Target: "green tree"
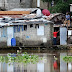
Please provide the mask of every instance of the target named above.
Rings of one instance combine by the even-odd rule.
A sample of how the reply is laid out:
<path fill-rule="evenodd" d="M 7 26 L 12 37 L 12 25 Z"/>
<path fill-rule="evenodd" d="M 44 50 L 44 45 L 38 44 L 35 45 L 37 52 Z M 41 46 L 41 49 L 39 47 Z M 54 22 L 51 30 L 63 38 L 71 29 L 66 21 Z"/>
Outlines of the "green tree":
<path fill-rule="evenodd" d="M 51 13 L 61 12 L 62 13 L 66 13 L 66 12 L 71 10 L 69 10 L 70 8 L 69 4 L 71 4 L 72 2 L 72 0 L 53 0 L 54 2 L 54 6 L 53 7 L 49 6 L 51 7 L 48 6 L 48 10 L 49 9 Z M 51 0 L 43 0 L 41 1 L 51 3 L 53 1 Z M 49 4 L 48 3 L 48 5 L 49 5 Z"/>
<path fill-rule="evenodd" d="M 42 0 L 43 2 L 47 2 L 51 3 L 53 1 L 56 3 L 64 1 L 62 0 Z"/>
<path fill-rule="evenodd" d="M 51 2 L 53 0 L 41 0 L 44 2 Z"/>

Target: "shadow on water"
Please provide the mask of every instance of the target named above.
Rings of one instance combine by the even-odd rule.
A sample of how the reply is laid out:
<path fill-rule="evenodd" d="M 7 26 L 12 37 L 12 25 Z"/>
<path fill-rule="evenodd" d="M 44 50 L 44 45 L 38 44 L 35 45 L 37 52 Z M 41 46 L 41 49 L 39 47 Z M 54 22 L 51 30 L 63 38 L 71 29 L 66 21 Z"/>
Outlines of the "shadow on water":
<path fill-rule="evenodd" d="M 0 50 L 0 55 L 10 53 L 17 53 L 19 50 L 21 53 L 26 52 L 29 54 L 38 55 L 38 56 L 44 58 L 42 60 L 35 64 L 29 64 L 26 66 L 24 66 L 21 62 L 20 64 L 16 63 L 14 63 L 9 66 L 8 64 L 4 63 L 0 63 L 0 72 L 72 72 L 72 63 L 67 63 L 63 61 L 62 57 L 68 55 L 72 55 L 72 50 L 48 50 L 44 48 L 42 49 L 39 48 L 35 49 L 27 49 L 21 50 L 23 49 L 13 50 Z"/>

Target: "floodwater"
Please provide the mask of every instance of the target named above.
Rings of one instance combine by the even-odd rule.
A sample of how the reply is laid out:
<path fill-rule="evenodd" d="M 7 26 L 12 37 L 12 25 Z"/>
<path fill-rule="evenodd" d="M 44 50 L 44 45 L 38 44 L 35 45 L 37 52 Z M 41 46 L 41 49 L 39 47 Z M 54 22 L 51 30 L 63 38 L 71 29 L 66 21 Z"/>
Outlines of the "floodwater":
<path fill-rule="evenodd" d="M 22 54 L 23 52 L 27 52 L 29 54 L 39 55 L 37 56 L 44 58 L 42 60 L 35 64 L 29 64 L 26 66 L 25 66 L 22 64 L 20 64 L 14 63 L 9 66 L 8 64 L 4 63 L 0 63 L 0 72 L 72 72 L 72 63 L 67 63 L 63 61 L 62 57 L 68 55 L 72 56 L 70 55 L 72 55 L 72 51 L 70 50 L 71 51 L 67 50 L 68 51 L 64 50 L 63 51 L 61 50 L 49 50 L 51 51 L 45 50 L 28 50 L 30 51 L 26 50 L 21 50 Z M 8 53 L 15 53 L 18 51 L 10 51 L 6 50 L 8 51 L 4 50 L 6 51 L 3 50 L 1 52 L 0 50 L 0 55 L 6 55 Z M 56 61 L 54 58 L 55 56 L 57 59 Z"/>

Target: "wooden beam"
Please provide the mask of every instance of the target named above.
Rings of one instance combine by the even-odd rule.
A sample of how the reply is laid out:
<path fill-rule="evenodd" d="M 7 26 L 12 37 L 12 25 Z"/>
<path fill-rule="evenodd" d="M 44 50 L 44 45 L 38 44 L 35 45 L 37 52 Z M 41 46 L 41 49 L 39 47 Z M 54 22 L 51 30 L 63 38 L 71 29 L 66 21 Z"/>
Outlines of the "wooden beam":
<path fill-rule="evenodd" d="M 30 11 L 0 11 L 0 15 L 21 15 L 26 14 L 30 14 Z"/>

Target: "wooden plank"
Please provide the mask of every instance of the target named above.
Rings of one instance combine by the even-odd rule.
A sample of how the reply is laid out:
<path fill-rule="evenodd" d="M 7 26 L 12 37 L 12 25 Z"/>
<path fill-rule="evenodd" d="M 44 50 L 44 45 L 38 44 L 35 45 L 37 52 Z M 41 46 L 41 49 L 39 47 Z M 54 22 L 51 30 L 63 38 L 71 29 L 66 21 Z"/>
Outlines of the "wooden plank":
<path fill-rule="evenodd" d="M 30 14 L 30 11 L 0 11 L 0 15 L 19 15 L 26 14 Z"/>

